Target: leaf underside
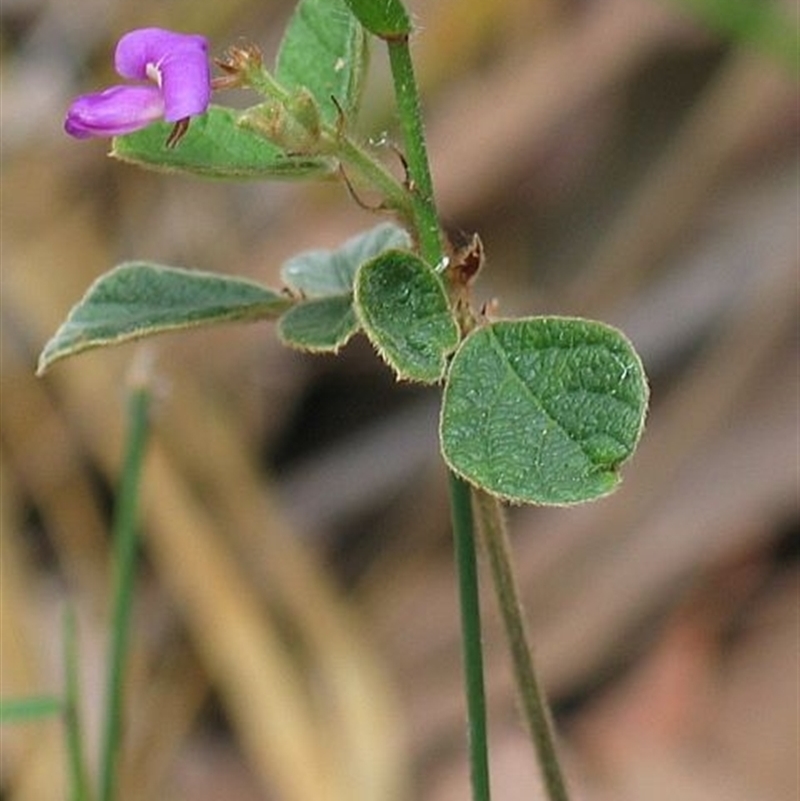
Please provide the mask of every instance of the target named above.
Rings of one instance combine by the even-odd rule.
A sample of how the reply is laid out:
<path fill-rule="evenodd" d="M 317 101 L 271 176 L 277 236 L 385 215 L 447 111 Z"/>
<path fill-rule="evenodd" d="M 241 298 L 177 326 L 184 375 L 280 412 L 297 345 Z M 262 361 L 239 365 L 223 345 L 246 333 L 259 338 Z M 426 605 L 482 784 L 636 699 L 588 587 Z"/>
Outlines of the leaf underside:
<path fill-rule="evenodd" d="M 231 321 L 249 321 L 275 318 L 293 303 L 287 297 L 252 281 L 228 276 L 143 262 L 131 262 L 120 265 L 97 279 L 44 348 L 40 357 L 37 371 L 40 375 L 55 361 L 89 349 L 116 344 L 150 335 L 196 326 Z"/>
<path fill-rule="evenodd" d="M 411 247 L 411 238 L 405 230 L 391 223 L 383 223 L 348 240 L 335 250 L 314 250 L 301 253 L 285 262 L 281 270 L 282 279 L 292 291 L 302 296 L 303 300 L 285 314 L 278 323 L 278 334 L 286 344 L 304 350 L 320 352 L 337 352 L 358 330 L 360 325 L 353 307 L 353 286 L 356 274 L 360 266 L 389 248 Z"/>
<path fill-rule="evenodd" d="M 300 253 L 286 261 L 281 268 L 281 279 L 290 287 L 307 298 L 315 298 L 352 293 L 356 272 L 361 265 L 388 249 L 406 249 L 411 247 L 411 236 L 402 228 L 392 223 L 382 223 L 345 241 L 342 245 L 334 250 L 319 249 Z"/>
<path fill-rule="evenodd" d="M 278 333 L 283 343 L 302 350 L 337 353 L 358 330 L 359 326 L 352 304 L 352 297 L 348 295 L 335 295 L 302 302 L 287 311 L 278 321 Z"/>

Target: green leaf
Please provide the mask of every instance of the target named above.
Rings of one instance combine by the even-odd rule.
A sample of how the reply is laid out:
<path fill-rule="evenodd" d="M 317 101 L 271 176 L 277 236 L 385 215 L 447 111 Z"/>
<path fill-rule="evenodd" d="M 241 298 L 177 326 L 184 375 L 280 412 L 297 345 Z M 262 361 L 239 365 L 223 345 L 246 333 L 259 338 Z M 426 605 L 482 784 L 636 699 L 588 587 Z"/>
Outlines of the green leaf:
<path fill-rule="evenodd" d="M 281 270 L 281 276 L 286 285 L 307 299 L 291 309 L 279 320 L 278 335 L 289 345 L 305 350 L 337 352 L 360 327 L 353 306 L 353 286 L 356 273 L 361 265 L 388 249 L 411 247 L 411 238 L 405 230 L 391 223 L 383 223 L 348 240 L 336 250 L 315 250 L 301 253 L 285 262 Z"/>
<path fill-rule="evenodd" d="M 466 338 L 452 360 L 444 392 L 440 433 L 444 459 L 458 475 L 496 495 L 515 502 L 550 504 L 572 504 L 610 493 L 619 482 L 618 466 L 632 455 L 643 428 L 649 391 L 639 357 L 622 334 L 607 325 L 579 319 L 542 317 L 498 322 L 477 329 Z"/>
<path fill-rule="evenodd" d="M 389 40 L 408 37 L 412 30 L 411 20 L 401 0 L 347 0 L 348 5 L 354 14 L 365 28 L 378 37 Z"/>
<path fill-rule="evenodd" d="M 54 696 L 33 696 L 17 699 L 0 699 L 0 723 L 17 723 L 59 715 L 63 707 L 61 700 Z"/>
<path fill-rule="evenodd" d="M 39 359 L 37 373 L 41 374 L 55 361 L 88 349 L 116 344 L 129 340 L 177 329 L 228 321 L 249 321 L 275 318 L 293 303 L 290 299 L 254 282 L 239 278 L 142 262 L 132 262 L 120 265 L 97 279 L 45 347 Z"/>
<path fill-rule="evenodd" d="M 306 88 L 319 104 L 323 120 L 331 125 L 337 123 L 339 112 L 331 97 L 335 98 L 346 115 L 354 116 L 358 110 L 367 63 L 366 34 L 356 18 L 350 12 L 344 0 L 300 0 L 290 20 L 278 53 L 275 77 L 280 84 L 289 89 Z"/>
<path fill-rule="evenodd" d="M 411 238 L 404 229 L 391 223 L 383 223 L 370 230 L 349 239 L 336 250 L 316 250 L 304 252 L 286 261 L 281 269 L 281 276 L 286 285 L 308 298 L 315 298 L 352 293 L 355 275 L 360 265 L 389 249 L 411 248 Z"/>
<path fill-rule="evenodd" d="M 357 332 L 359 325 L 353 307 L 351 294 L 324 297 L 303 302 L 288 310 L 278 321 L 278 334 L 285 343 L 298 349 L 321 352 L 337 352 Z"/>
<path fill-rule="evenodd" d="M 389 250 L 361 266 L 356 276 L 355 289 L 355 307 L 363 328 L 380 354 L 396 372 L 399 378 L 433 383 L 441 379 L 445 371 L 447 355 L 457 347 L 459 334 L 444 288 L 437 274 L 418 257 L 407 251 Z"/>
<path fill-rule="evenodd" d="M 167 147 L 166 142 L 172 128 L 171 124 L 161 122 L 129 135 L 114 138 L 110 155 L 122 161 L 157 170 L 187 173 L 201 177 L 225 179 L 298 179 L 333 175 L 337 168 L 336 161 L 326 158 L 289 155 L 256 133 L 239 124 L 240 114 L 233 110 L 212 105 L 205 114 L 192 119 L 187 134 L 173 147 Z"/>

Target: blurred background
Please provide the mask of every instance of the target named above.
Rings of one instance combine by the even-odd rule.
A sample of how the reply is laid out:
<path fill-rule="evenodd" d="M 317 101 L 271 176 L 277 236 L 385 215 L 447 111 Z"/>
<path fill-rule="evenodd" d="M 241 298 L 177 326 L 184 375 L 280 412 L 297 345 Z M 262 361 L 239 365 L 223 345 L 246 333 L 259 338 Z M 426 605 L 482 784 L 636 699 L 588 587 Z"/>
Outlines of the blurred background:
<path fill-rule="evenodd" d="M 455 231 L 480 232 L 488 257 L 475 302 L 498 301 L 498 315 L 585 314 L 622 327 L 641 353 L 653 385 L 648 430 L 614 497 L 581 508 L 510 510 L 513 547 L 540 670 L 554 707 L 573 798 L 586 801 L 792 801 L 798 795 L 798 325 L 798 153 L 796 7 L 739 0 L 417 0 L 413 48 L 424 93 L 431 157 L 441 213 Z M 445 474 L 436 449 L 438 390 L 399 384 L 359 337 L 334 360 L 284 350 L 268 324 L 205 329 L 151 340 L 156 403 L 142 505 L 143 553 L 137 600 L 122 772 L 124 801 L 179 799 L 245 801 L 458 801 L 469 797 L 456 599 Z M 4 0 L 2 7 L 2 304 L 0 687 L 3 697 L 62 690 L 61 618 L 68 602 L 78 614 L 81 676 L 90 761 L 96 763 L 109 599 L 109 516 L 122 455 L 126 380 L 140 345 L 91 352 L 34 378 L 37 353 L 93 279 L 119 261 L 135 258 L 239 274 L 276 285 L 281 261 L 301 249 L 331 247 L 379 220 L 354 205 L 340 185 L 224 184 L 138 171 L 105 158 L 106 143 L 70 141 L 60 127 L 70 97 L 113 82 L 112 49 L 121 32 L 150 24 L 206 34 L 218 56 L 230 45 L 255 40 L 271 60 L 291 8 L 289 0 Z M 509 663 L 487 574 L 483 577 L 493 791 L 503 801 L 541 799 L 532 752 L 517 713 Z M 65 799 L 63 730 L 57 721 L 2 729 L 2 799 Z M 384 52 L 375 46 L 362 119 L 365 136 L 397 138 Z"/>

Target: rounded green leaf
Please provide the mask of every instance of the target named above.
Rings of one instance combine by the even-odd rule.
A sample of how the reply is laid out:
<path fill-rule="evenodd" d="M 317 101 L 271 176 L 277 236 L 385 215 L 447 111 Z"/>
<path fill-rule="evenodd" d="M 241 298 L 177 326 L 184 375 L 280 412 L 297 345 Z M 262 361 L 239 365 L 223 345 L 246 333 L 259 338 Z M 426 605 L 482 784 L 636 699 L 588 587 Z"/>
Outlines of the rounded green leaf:
<path fill-rule="evenodd" d="M 337 352 L 357 332 L 359 325 L 353 307 L 351 294 L 344 294 L 320 298 L 300 303 L 287 311 L 279 320 L 277 329 L 279 336 L 283 342 L 298 349 L 319 352 Z"/>
<path fill-rule="evenodd" d="M 344 0 L 300 0 L 290 20 L 280 46 L 274 75 L 280 84 L 290 90 L 306 89 L 318 103 L 324 121 L 330 124 L 337 123 L 339 112 L 336 102 L 346 114 L 354 115 L 358 111 L 367 63 L 366 35 L 358 20 L 350 13 Z"/>
<path fill-rule="evenodd" d="M 396 39 L 408 37 L 412 30 L 411 20 L 401 0 L 347 0 L 347 4 L 363 26 L 373 34 L 384 39 Z"/>
<path fill-rule="evenodd" d="M 617 329 L 587 320 L 556 317 L 543 317 L 496 322 L 474 330 L 464 341 L 452 360 L 444 393 L 440 430 L 444 459 L 456 473 L 489 492 L 513 502 L 548 504 L 571 504 L 599 497 L 612 491 L 619 482 L 618 468 L 633 452 L 641 434 L 648 401 L 648 388 L 640 359 L 627 339 Z"/>
<path fill-rule="evenodd" d="M 173 126 L 167 123 L 156 123 L 132 134 L 114 138 L 111 153 L 117 159 L 155 170 L 186 173 L 202 177 L 224 179 L 267 179 L 288 180 L 312 177 L 325 177 L 335 173 L 337 166 L 333 159 L 288 154 L 258 134 L 242 126 L 239 112 L 223 107 L 211 106 L 206 113 L 191 120 L 187 133 L 174 147 L 168 147 L 166 143 Z"/>
<path fill-rule="evenodd" d="M 40 375 L 55 361 L 86 350 L 177 329 L 228 321 L 249 321 L 275 318 L 293 303 L 289 298 L 254 282 L 239 278 L 142 262 L 132 262 L 120 265 L 97 279 L 45 347 L 40 356 L 37 371 Z"/>
<path fill-rule="evenodd" d="M 459 334 L 446 293 L 438 276 L 424 261 L 408 251 L 389 250 L 362 265 L 356 276 L 355 289 L 355 308 L 364 330 L 380 354 L 396 372 L 399 378 L 431 383 L 439 381 L 443 376 L 446 365 L 446 357 L 457 347 Z"/>
<path fill-rule="evenodd" d="M 352 293 L 355 275 L 360 265 L 388 249 L 401 249 L 411 247 L 411 239 L 407 231 L 392 223 L 383 223 L 367 231 L 350 238 L 335 250 L 314 250 L 301 253 L 287 260 L 281 268 L 281 276 L 286 285 L 308 298 L 315 298 Z"/>

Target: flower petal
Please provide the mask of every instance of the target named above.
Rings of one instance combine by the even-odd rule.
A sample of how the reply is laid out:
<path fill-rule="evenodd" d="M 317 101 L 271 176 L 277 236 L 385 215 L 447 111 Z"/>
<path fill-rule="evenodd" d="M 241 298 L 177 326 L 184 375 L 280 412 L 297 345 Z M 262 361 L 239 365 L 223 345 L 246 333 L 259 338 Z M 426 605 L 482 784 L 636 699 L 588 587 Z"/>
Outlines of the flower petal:
<path fill-rule="evenodd" d="M 64 130 L 75 138 L 108 137 L 127 134 L 145 127 L 160 118 L 164 112 L 164 101 L 161 91 L 156 86 L 144 85 L 142 86 L 113 86 L 101 92 L 79 96 L 72 103 L 67 112 L 64 124 Z"/>
<path fill-rule="evenodd" d="M 182 48 L 169 53 L 160 64 L 161 82 L 165 108 L 164 119 L 169 122 L 174 122 L 184 118 L 204 113 L 207 109 L 211 98 L 211 78 L 209 62 L 205 51 L 200 52 L 195 49 Z"/>
<path fill-rule="evenodd" d="M 115 68 L 122 77 L 143 80 L 149 79 L 147 69 L 149 64 L 160 68 L 161 62 L 172 53 L 179 51 L 201 54 L 207 62 L 208 42 L 204 36 L 179 33 L 160 28 L 144 28 L 129 32 L 120 38 L 115 51 Z"/>

